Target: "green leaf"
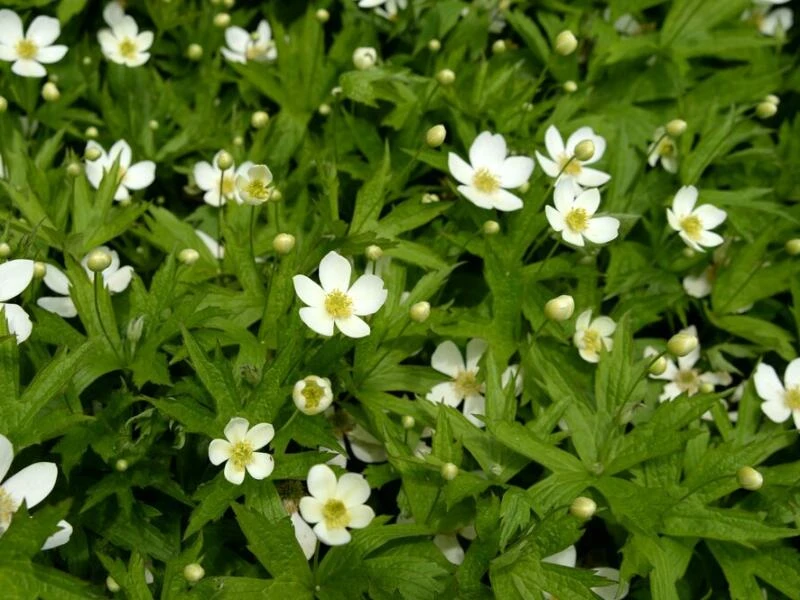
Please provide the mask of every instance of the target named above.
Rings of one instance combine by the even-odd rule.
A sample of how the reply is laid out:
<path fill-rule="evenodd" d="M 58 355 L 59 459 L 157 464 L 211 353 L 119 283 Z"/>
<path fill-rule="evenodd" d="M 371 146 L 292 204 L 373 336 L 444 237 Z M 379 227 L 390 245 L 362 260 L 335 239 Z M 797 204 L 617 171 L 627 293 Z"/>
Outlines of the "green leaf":
<path fill-rule="evenodd" d="M 229 371 L 224 370 L 208 359 L 205 353 L 186 328 L 182 328 L 184 342 L 193 366 L 199 378 L 214 400 L 219 421 L 229 419 L 238 415 L 241 402 L 237 399 L 235 384 Z"/>

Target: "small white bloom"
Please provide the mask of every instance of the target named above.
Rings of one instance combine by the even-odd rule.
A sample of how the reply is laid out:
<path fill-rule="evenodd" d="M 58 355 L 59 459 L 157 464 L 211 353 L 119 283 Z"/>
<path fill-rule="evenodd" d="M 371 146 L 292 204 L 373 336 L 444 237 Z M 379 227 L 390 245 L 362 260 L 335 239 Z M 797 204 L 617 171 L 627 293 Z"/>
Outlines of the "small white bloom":
<path fill-rule="evenodd" d="M 792 415 L 796 429 L 800 430 L 800 359 L 795 359 L 790 362 L 785 371 L 783 385 L 778 377 L 774 368 L 763 363 L 758 364 L 754 377 L 754 381 L 757 393 L 764 401 L 761 405 L 762 412 L 773 422 L 782 423 Z"/>
<path fill-rule="evenodd" d="M 694 250 L 702 252 L 704 247 L 715 247 L 723 243 L 723 238 L 715 232 L 709 231 L 725 221 L 727 215 L 725 211 L 708 204 L 694 208 L 698 198 L 698 190 L 693 186 L 682 186 L 674 197 L 672 208 L 667 208 L 667 217 L 669 224 L 680 236 L 686 244 Z"/>
<path fill-rule="evenodd" d="M 793 13 L 791 9 L 787 8 L 781 8 L 771 9 L 773 6 L 787 3 L 791 0 L 754 0 L 754 4 L 753 8 L 742 13 L 742 20 L 747 20 L 754 24 L 759 31 L 764 35 L 773 37 L 785 34 L 793 25 Z"/>
<path fill-rule="evenodd" d="M 16 304 L 6 302 L 19 295 L 26 289 L 33 279 L 35 266 L 34 261 L 26 259 L 16 259 L 0 264 L 0 309 L 5 318 L 9 332 L 15 335 L 17 344 L 21 344 L 30 336 L 32 329 L 32 323 L 29 316 L 25 310 Z"/>
<path fill-rule="evenodd" d="M 35 78 L 44 77 L 47 73 L 43 64 L 51 64 L 60 61 L 68 51 L 68 47 L 63 45 L 51 45 L 60 36 L 60 25 L 58 19 L 45 16 L 37 16 L 31 23 L 26 33 L 23 33 L 22 21 L 16 13 L 10 10 L 4 9 L 0 11 L 0 60 L 13 63 L 11 69 L 16 75 Z"/>
<path fill-rule="evenodd" d="M 664 127 L 658 127 L 653 134 L 653 142 L 648 149 L 648 162 L 649 166 L 654 167 L 660 162 L 665 171 L 672 173 L 676 173 L 678 168 L 678 152 L 676 142 L 671 136 L 667 135 Z"/>
<path fill-rule="evenodd" d="M 218 465 L 225 462 L 224 475 L 229 482 L 239 486 L 244 480 L 246 470 L 255 479 L 260 480 L 264 479 L 270 475 L 274 468 L 274 460 L 270 454 L 256 451 L 267 445 L 274 438 L 274 427 L 268 423 L 261 423 L 250 428 L 247 419 L 235 417 L 229 421 L 224 430 L 225 439 L 216 439 L 211 442 L 208 453 L 211 464 Z"/>
<path fill-rule="evenodd" d="M 555 178 L 559 181 L 570 179 L 582 187 L 599 187 L 610 181 L 610 175 L 604 172 L 584 166 L 599 161 L 604 154 L 606 147 L 606 142 L 604 138 L 596 134 L 591 127 L 581 127 L 570 135 L 565 146 L 557 127 L 550 125 L 545 134 L 545 145 L 551 158 L 546 157 L 537 151 L 536 156 L 542 168 L 548 176 Z M 580 161 L 574 157 L 575 147 L 584 140 L 589 140 L 593 143 L 595 151 L 592 157 L 585 161 Z"/>
<path fill-rule="evenodd" d="M 566 242 L 579 247 L 584 246 L 584 238 L 596 244 L 603 244 L 611 241 L 617 237 L 620 223 L 615 217 L 593 217 L 600 204 L 600 192 L 595 188 L 582 190 L 570 180 L 564 180 L 557 183 L 554 190 L 554 202 L 555 208 L 547 205 L 545 209 L 547 219 L 554 231 L 561 233 L 562 239 Z"/>
<path fill-rule="evenodd" d="M 218 163 L 219 158 L 223 151 L 219 151 L 215 155 L 211 163 L 202 161 L 195 164 L 193 170 L 194 180 L 198 187 L 205 192 L 204 201 L 211 206 L 218 207 L 229 201 L 234 200 L 241 205 L 242 201 L 237 192 L 236 185 L 237 176 L 245 175 L 253 164 L 249 161 L 243 163 L 237 168 L 233 165 L 225 170 L 221 169 Z"/>
<path fill-rule="evenodd" d="M 90 140 L 87 144 L 86 150 L 94 149 L 100 153 L 98 159 L 86 161 L 85 170 L 87 178 L 95 189 L 99 188 L 104 176 L 113 166 L 115 161 L 119 160 L 118 178 L 119 184 L 115 192 L 114 200 L 121 201 L 130 198 L 130 190 L 140 190 L 149 186 L 155 180 L 155 162 L 147 160 L 132 164 L 132 149 L 125 140 L 120 140 L 112 145 L 108 153 L 94 140 Z"/>
<path fill-rule="evenodd" d="M 375 516 L 373 509 L 365 504 L 370 494 L 370 486 L 361 474 L 346 473 L 338 479 L 331 468 L 322 464 L 311 467 L 306 482 L 311 495 L 301 498 L 299 506 L 301 515 L 305 521 L 314 525 L 313 530 L 320 541 L 330 546 L 342 545 L 350 542 L 351 536 L 347 528 L 358 529 L 368 526 Z"/>
<path fill-rule="evenodd" d="M 121 8 L 112 8 L 116 3 L 111 3 L 104 11 L 104 17 L 110 27 L 99 30 L 97 37 L 104 56 L 112 62 L 130 67 L 137 67 L 146 63 L 150 57 L 149 49 L 152 45 L 154 38 L 153 32 L 147 31 L 140 32 L 137 23 L 131 16 L 125 15 Z"/>
<path fill-rule="evenodd" d="M 578 348 L 580 356 L 587 362 L 595 363 L 599 362 L 602 349 L 611 352 L 613 346 L 612 336 L 616 328 L 616 323 L 608 316 L 599 316 L 592 320 L 592 310 L 588 309 L 580 314 L 576 320 L 576 329 L 573 339 L 574 345 Z"/>
<path fill-rule="evenodd" d="M 451 381 L 444 382 L 434 385 L 425 398 L 434 403 L 442 403 L 455 408 L 464 400 L 463 413 L 467 419 L 477 427 L 483 427 L 485 423 L 476 415 L 485 415 L 485 409 L 484 384 L 478 381 L 478 363 L 488 346 L 483 339 L 471 339 L 466 346 L 466 362 L 455 343 L 451 341 L 445 341 L 438 345 L 431 358 L 431 366 L 437 371 L 451 377 Z"/>
<path fill-rule="evenodd" d="M 266 165 L 260 164 L 256 164 L 243 169 L 236 174 L 235 182 L 239 200 L 243 203 L 251 205 L 258 205 L 262 204 L 270 199 L 274 192 L 274 188 L 272 186 L 273 176 L 270 170 Z"/>
<path fill-rule="evenodd" d="M 300 316 L 304 323 L 320 335 L 331 336 L 334 332 L 334 324 L 345 336 L 359 338 L 369 335 L 371 327 L 360 317 L 373 314 L 379 310 L 386 300 L 388 292 L 383 286 L 383 280 L 375 275 L 365 274 L 360 277 L 350 286 L 352 268 L 348 260 L 332 250 L 322 260 L 319 267 L 320 286 L 305 275 L 296 275 L 293 279 L 294 287 L 298 296 L 307 306 L 300 309 Z"/>
<path fill-rule="evenodd" d="M 305 414 L 310 415 L 315 415 L 324 411 L 330 406 L 333 401 L 333 393 L 331 387 L 331 383 L 329 379 L 320 377 L 314 375 L 310 375 L 295 383 L 292 394 L 293 400 L 298 409 Z"/>
<path fill-rule="evenodd" d="M 454 178 L 459 182 L 458 191 L 479 208 L 513 211 L 521 209 L 523 205 L 521 198 L 506 190 L 520 187 L 530 178 L 535 163 L 531 158 L 520 156 L 509 156 L 504 136 L 484 131 L 475 138 L 469 150 L 469 164 L 453 152 L 448 154 L 448 167 Z"/>
<path fill-rule="evenodd" d="M 358 47 L 353 51 L 352 59 L 354 66 L 359 70 L 366 70 L 371 68 L 377 63 L 377 50 L 372 47 Z"/>
<path fill-rule="evenodd" d="M 688 275 L 683 279 L 682 284 L 684 289 L 689 296 L 700 299 L 708 296 L 712 293 L 713 280 L 716 270 L 714 264 L 704 269 L 702 273 L 696 276 Z"/>
<path fill-rule="evenodd" d="M 228 47 L 223 47 L 221 51 L 224 57 L 232 62 L 244 64 L 250 61 L 261 62 L 272 61 L 277 58 L 277 49 L 273 41 L 271 28 L 266 20 L 261 20 L 256 29 L 252 34 L 240 27 L 234 26 L 228 27 L 225 31 L 225 39 Z"/>
<path fill-rule="evenodd" d="M 24 468 L 11 477 L 4 480 L 13 460 L 13 445 L 4 435 L 0 434 L 0 492 L 0 537 L 8 528 L 15 513 L 24 501 L 28 509 L 32 508 L 46 498 L 55 486 L 58 471 L 56 465 L 50 462 L 38 462 Z M 60 546 L 68 542 L 73 529 L 67 521 L 62 520 L 57 523 L 59 530 L 46 539 L 42 549 L 46 550 Z"/>

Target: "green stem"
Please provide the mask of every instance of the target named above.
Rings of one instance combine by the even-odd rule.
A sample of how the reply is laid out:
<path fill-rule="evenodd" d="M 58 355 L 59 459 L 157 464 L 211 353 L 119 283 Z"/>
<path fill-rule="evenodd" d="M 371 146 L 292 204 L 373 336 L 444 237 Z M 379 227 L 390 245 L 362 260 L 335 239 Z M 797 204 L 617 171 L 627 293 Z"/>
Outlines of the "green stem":
<path fill-rule="evenodd" d="M 94 276 L 94 303 L 97 316 L 100 327 L 105 337 L 113 351 L 119 361 L 120 366 L 124 365 L 125 362 L 111 338 L 104 322 L 100 308 L 100 304 L 99 300 L 101 291 L 104 286 L 104 282 L 102 272 L 97 272 Z"/>

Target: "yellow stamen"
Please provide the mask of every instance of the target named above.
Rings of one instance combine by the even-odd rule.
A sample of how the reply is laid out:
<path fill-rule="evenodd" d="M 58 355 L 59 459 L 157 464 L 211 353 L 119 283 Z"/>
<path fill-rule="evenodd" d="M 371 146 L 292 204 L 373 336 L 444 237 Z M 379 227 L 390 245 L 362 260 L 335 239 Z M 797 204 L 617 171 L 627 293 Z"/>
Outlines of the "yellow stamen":
<path fill-rule="evenodd" d="M 135 58 L 138 50 L 138 46 L 136 42 L 129 37 L 125 37 L 122 41 L 119 42 L 118 50 L 121 56 L 126 59 L 131 60 Z"/>
<path fill-rule="evenodd" d="M 603 343 L 602 336 L 596 331 L 592 329 L 586 329 L 583 334 L 583 344 L 586 350 L 588 350 L 593 353 L 599 354 L 603 347 Z"/>
<path fill-rule="evenodd" d="M 301 393 L 306 401 L 306 407 L 313 410 L 319 406 L 319 403 L 325 394 L 324 388 L 317 383 L 315 379 L 309 377 L 304 380 L 306 384 Z"/>
<path fill-rule="evenodd" d="M 702 236 L 703 228 L 701 220 L 696 215 L 690 215 L 680 220 L 680 226 L 686 234 L 691 240 L 696 241 Z"/>
<path fill-rule="evenodd" d="M 678 153 L 674 141 L 668 137 L 663 137 L 659 142 L 657 146 L 656 151 L 659 156 L 669 158 L 674 156 Z"/>
<path fill-rule="evenodd" d="M 787 389 L 785 395 L 784 400 L 787 407 L 794 411 L 800 410 L 800 386 L 796 386 Z"/>
<path fill-rule="evenodd" d="M 251 443 L 245 440 L 234 443 L 232 448 L 230 460 L 236 469 L 240 471 L 244 470 L 252 461 L 253 451 Z"/>
<path fill-rule="evenodd" d="M 337 289 L 335 289 L 327 295 L 324 304 L 326 312 L 334 319 L 342 319 L 350 317 L 352 314 L 353 303 L 351 298 L 345 293 Z"/>
<path fill-rule="evenodd" d="M 573 176 L 576 176 L 580 174 L 582 169 L 581 163 L 577 159 L 564 155 L 558 160 L 561 171 L 565 174 Z"/>
<path fill-rule="evenodd" d="M 16 44 L 16 52 L 19 59 L 27 60 L 36 58 L 38 52 L 38 47 L 36 43 L 31 40 L 23 39 Z"/>
<path fill-rule="evenodd" d="M 686 392 L 690 397 L 699 391 L 700 383 L 699 376 L 697 370 L 693 369 L 683 370 L 679 371 L 674 381 L 681 392 Z"/>
<path fill-rule="evenodd" d="M 461 371 L 454 380 L 454 386 L 459 395 L 466 397 L 467 396 L 478 394 L 480 393 L 480 385 L 477 380 L 476 373 L 472 371 Z"/>
<path fill-rule="evenodd" d="M 14 500 L 4 489 L 0 488 L 0 535 L 7 529 L 11 522 L 13 515 L 19 507 L 17 503 Z"/>
<path fill-rule="evenodd" d="M 330 499 L 323 505 L 322 512 L 323 518 L 325 523 L 329 529 L 337 529 L 345 527 L 349 524 L 351 519 L 347 508 L 342 501 L 335 499 Z"/>
<path fill-rule="evenodd" d="M 574 232 L 583 232 L 588 226 L 590 217 L 586 210 L 582 208 L 575 208 L 570 210 L 565 219 L 567 226 Z"/>
<path fill-rule="evenodd" d="M 262 201 L 267 201 L 271 194 L 271 189 L 269 185 L 262 180 L 258 179 L 252 179 L 247 184 L 244 191 L 252 198 Z"/>
<path fill-rule="evenodd" d="M 473 176 L 473 186 L 480 192 L 488 194 L 495 192 L 500 189 L 499 178 L 497 177 L 486 168 L 481 168 L 476 171 Z"/>
<path fill-rule="evenodd" d="M 222 194 L 225 196 L 232 196 L 235 190 L 235 180 L 233 174 L 227 174 L 223 176 L 221 184 Z"/>

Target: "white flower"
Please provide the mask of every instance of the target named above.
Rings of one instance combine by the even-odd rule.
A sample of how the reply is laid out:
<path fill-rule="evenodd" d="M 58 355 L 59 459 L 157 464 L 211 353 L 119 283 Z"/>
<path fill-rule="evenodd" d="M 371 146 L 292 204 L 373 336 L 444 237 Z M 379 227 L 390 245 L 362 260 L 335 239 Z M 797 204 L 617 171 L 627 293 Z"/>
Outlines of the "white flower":
<path fill-rule="evenodd" d="M 351 536 L 347 528 L 358 529 L 366 527 L 375 516 L 373 509 L 365 504 L 370 494 L 370 486 L 361 474 L 346 473 L 338 479 L 330 467 L 326 465 L 314 465 L 308 473 L 307 484 L 310 495 L 302 498 L 299 505 L 301 515 L 305 521 L 314 525 L 313 530 L 319 540 L 330 546 L 342 545 L 350 542 Z"/>
<path fill-rule="evenodd" d="M 566 242 L 579 247 L 584 246 L 584 238 L 596 244 L 603 244 L 617 238 L 620 223 L 616 218 L 607 216 L 601 217 L 593 217 L 600 204 L 600 192 L 595 188 L 582 190 L 570 180 L 564 180 L 557 183 L 554 190 L 554 208 L 549 205 L 545 207 L 546 217 L 554 231 L 561 233 L 562 239 Z"/>
<path fill-rule="evenodd" d="M 150 57 L 149 49 L 152 45 L 154 38 L 153 32 L 147 31 L 140 32 L 137 24 L 133 18 L 121 12 L 121 8 L 117 9 L 112 8 L 113 3 L 104 9 L 104 17 L 111 28 L 100 29 L 97 36 L 104 56 L 112 62 L 130 67 L 137 67 L 146 63 Z"/>
<path fill-rule="evenodd" d="M 320 335 L 331 336 L 334 332 L 334 324 L 344 335 L 354 338 L 361 338 L 370 334 L 370 326 L 359 317 L 373 314 L 379 310 L 386 300 L 388 292 L 383 286 L 383 280 L 378 276 L 366 274 L 361 276 L 350 287 L 351 267 L 349 261 L 334 251 L 330 251 L 322 260 L 319 267 L 319 275 L 321 286 L 305 275 L 295 275 L 293 281 L 295 290 L 299 298 L 308 306 L 301 308 L 299 314 L 304 323 Z"/>
<path fill-rule="evenodd" d="M 4 9 L 0 11 L 0 60 L 13 62 L 11 71 L 20 76 L 37 78 L 46 76 L 46 70 L 42 63 L 51 64 L 60 61 L 68 51 L 68 47 L 63 45 L 51 45 L 60 36 L 60 25 L 58 19 L 45 16 L 38 16 L 31 23 L 26 33 L 23 33 L 22 21 L 16 13 L 10 10 Z"/>
<path fill-rule="evenodd" d="M 565 146 L 561 135 L 556 127 L 551 124 L 545 134 L 545 145 L 550 156 L 549 160 L 537 151 L 536 156 L 542 168 L 549 177 L 558 177 L 557 181 L 569 179 L 584 187 L 598 187 L 610 181 L 610 175 L 604 172 L 584 166 L 596 162 L 603 157 L 606 147 L 606 143 L 604 138 L 596 134 L 591 127 L 581 127 L 570 135 Z M 594 154 L 590 159 L 583 161 L 573 158 L 575 147 L 584 140 L 590 140 L 594 146 Z"/>
<path fill-rule="evenodd" d="M 225 462 L 224 475 L 229 482 L 238 485 L 244 481 L 245 470 L 255 479 L 260 480 L 264 479 L 270 475 L 274 468 L 274 460 L 270 454 L 256 451 L 267 445 L 274 438 L 274 427 L 268 423 L 261 423 L 249 428 L 249 423 L 245 418 L 233 417 L 223 430 L 226 440 L 220 439 L 213 440 L 209 446 L 208 455 L 212 464 L 217 465 Z"/>
<path fill-rule="evenodd" d="M 773 422 L 782 423 L 792 416 L 796 427 L 800 431 L 800 359 L 795 359 L 790 362 L 785 371 L 783 385 L 779 379 L 774 368 L 763 363 L 758 364 L 754 377 L 754 381 L 757 393 L 764 401 L 761 405 L 762 412 Z"/>
<path fill-rule="evenodd" d="M 233 62 L 244 64 L 250 61 L 262 62 L 275 60 L 277 56 L 277 50 L 272 38 L 271 28 L 266 20 L 262 20 L 258 25 L 256 31 L 251 34 L 242 28 L 235 26 L 228 27 L 225 32 L 225 38 L 228 48 L 223 47 L 221 51 L 224 57 Z"/>
<path fill-rule="evenodd" d="M 205 192 L 204 201 L 211 206 L 218 207 L 232 200 L 242 204 L 236 189 L 236 177 L 245 174 L 254 164 L 248 160 L 237 168 L 233 165 L 224 171 L 218 166 L 218 160 L 223 151 L 218 151 L 210 164 L 204 161 L 199 162 L 194 165 L 193 172 L 194 179 L 198 187 Z"/>
<path fill-rule="evenodd" d="M 259 205 L 269 200 L 273 193 L 274 189 L 272 186 L 273 176 L 271 172 L 267 166 L 262 164 L 253 165 L 246 163 L 247 169 L 240 169 L 236 174 L 235 183 L 239 201 L 246 204 L 253 205 Z"/>
<path fill-rule="evenodd" d="M 15 335 L 17 344 L 21 344 L 30 336 L 32 329 L 32 324 L 29 316 L 25 310 L 17 304 L 7 303 L 7 301 L 21 294 L 28 286 L 33 279 L 34 271 L 34 261 L 25 259 L 16 259 L 0 264 L 0 308 L 5 318 L 9 332 Z"/>
<path fill-rule="evenodd" d="M 449 376 L 452 380 L 434 385 L 425 398 L 434 403 L 442 403 L 455 408 L 464 400 L 463 413 L 467 419 L 477 427 L 483 427 L 484 423 L 475 415 L 485 415 L 485 408 L 484 385 L 478 381 L 477 377 L 479 370 L 478 363 L 487 348 L 487 343 L 481 339 L 472 339 L 466 345 L 466 362 L 455 343 L 451 341 L 445 341 L 438 345 L 431 358 L 431 366 L 437 371 Z"/>
<path fill-rule="evenodd" d="M 653 134 L 653 142 L 648 149 L 648 163 L 651 167 L 655 167 L 660 160 L 663 169 L 670 173 L 676 173 L 678 168 L 678 151 L 675 141 L 671 136 L 667 135 L 664 127 L 658 127 Z"/>
<path fill-rule="evenodd" d="M 621 600 L 627 596 L 629 592 L 629 584 L 625 583 L 619 584 L 620 574 L 618 570 L 606 567 L 592 568 L 594 574 L 617 583 L 607 585 L 592 587 L 591 590 L 604 600 Z M 573 545 L 568 547 L 564 550 L 553 555 L 543 558 L 542 562 L 568 567 L 575 568 L 577 564 L 577 552 L 575 546 Z M 553 596 L 545 592 L 545 597 L 549 599 Z"/>
<path fill-rule="evenodd" d="M 118 178 L 119 184 L 115 192 L 114 199 L 118 201 L 127 200 L 130 196 L 130 190 L 139 190 L 147 187 L 155 180 L 155 163 L 149 160 L 131 164 L 132 156 L 131 148 L 125 140 L 120 140 L 112 145 L 108 153 L 95 141 L 91 140 L 87 143 L 87 149 L 94 148 L 100 152 L 100 156 L 95 160 L 86 162 L 85 169 L 87 178 L 95 189 L 99 188 L 104 176 L 113 166 L 116 160 L 119 160 Z"/>
<path fill-rule="evenodd" d="M 769 9 L 774 5 L 785 4 L 791 0 L 754 0 L 754 6 L 752 10 L 746 10 L 742 15 L 742 20 L 747 20 L 753 23 L 762 34 L 773 37 L 780 34 L 784 34 L 793 26 L 793 13 L 791 9 L 787 8 L 779 8 L 772 10 Z"/>
<path fill-rule="evenodd" d="M 320 377 L 314 375 L 310 375 L 295 383 L 292 394 L 293 400 L 298 409 L 305 414 L 310 415 L 315 415 L 324 411 L 330 406 L 333 401 L 333 395 L 331 387 L 331 383 L 329 379 Z"/>
<path fill-rule="evenodd" d="M 38 462 L 24 468 L 8 479 L 4 480 L 13 460 L 13 445 L 4 435 L 0 434 L 0 492 L 0 537 L 8 528 L 15 513 L 24 501 L 28 510 L 46 498 L 55 486 L 57 475 L 57 468 L 55 464 L 50 462 Z M 43 551 L 66 544 L 72 534 L 72 527 L 66 521 L 62 520 L 57 523 L 59 530 L 48 538 L 42 547 Z"/>
<path fill-rule="evenodd" d="M 683 288 L 689 296 L 700 299 L 706 297 L 711 294 L 712 290 L 713 280 L 716 270 L 715 265 L 710 265 L 698 276 L 687 275 L 682 281 Z"/>
<path fill-rule="evenodd" d="M 592 310 L 588 309 L 580 314 L 576 320 L 576 329 L 573 339 L 574 345 L 578 348 L 580 356 L 587 362 L 598 363 L 603 348 L 610 353 L 613 347 L 613 341 L 612 336 L 616 328 L 616 323 L 608 316 L 599 316 L 592 321 Z"/>
<path fill-rule="evenodd" d="M 124 8 L 117 0 L 113 0 L 107 4 L 103 11 L 103 18 L 109 27 L 112 27 L 122 20 L 125 16 Z"/>
<path fill-rule="evenodd" d="M 519 187 L 528 181 L 534 168 L 534 162 L 531 158 L 520 156 L 509 157 L 506 143 L 502 135 L 484 131 L 475 138 L 469 150 L 469 164 L 453 152 L 448 154 L 448 166 L 452 175 L 461 185 L 456 189 L 472 203 L 481 208 L 490 209 L 494 208 L 503 211 L 514 211 L 522 208 L 523 204 L 521 199 L 507 190 Z"/>
<path fill-rule="evenodd" d="M 408 0 L 357 0 L 359 8 L 374 8 L 374 13 L 388 20 L 394 21 L 397 17 L 399 10 L 404 10 L 408 5 Z"/>
<path fill-rule="evenodd" d="M 716 227 L 725 221 L 727 215 L 725 211 L 708 204 L 694 208 L 698 198 L 698 190 L 693 186 L 682 186 L 674 197 L 672 208 L 667 208 L 667 217 L 669 224 L 680 236 L 687 245 L 697 251 L 703 252 L 703 247 L 714 247 L 723 243 L 723 238 L 710 230 Z"/>
<path fill-rule="evenodd" d="M 704 384 L 713 388 L 717 386 L 723 386 L 731 384 L 731 378 L 729 374 L 724 372 L 702 372 L 694 367 L 700 358 L 700 344 L 696 348 L 684 356 L 677 358 L 677 365 L 671 360 L 665 357 L 667 366 L 664 372 L 658 375 L 649 375 L 653 378 L 667 381 L 659 398 L 661 402 L 670 401 L 685 393 L 690 397 L 698 393 Z M 680 331 L 680 333 L 697 337 L 697 330 L 694 325 Z M 656 356 L 659 352 L 651 347 L 646 347 L 644 356 Z"/>
<path fill-rule="evenodd" d="M 441 551 L 447 560 L 452 564 L 459 565 L 463 563 L 465 556 L 465 552 L 458 539 L 459 536 L 469 541 L 475 540 L 477 535 L 474 525 L 468 525 L 452 533 L 446 534 L 438 534 L 434 536 L 433 542 Z M 409 522 L 413 522 L 412 518 Z"/>
<path fill-rule="evenodd" d="M 61 296 L 49 297 L 42 297 L 37 300 L 37 305 L 49 312 L 57 314 L 65 318 L 70 318 L 77 315 L 77 310 L 70 296 L 70 282 L 66 275 L 53 265 L 47 264 L 45 273 L 44 282 L 49 289 Z M 111 257 L 111 264 L 102 273 L 104 287 L 112 294 L 120 293 L 127 289 L 132 279 L 134 271 L 131 266 L 121 267 L 118 253 L 106 246 L 101 246 L 95 250 L 107 251 Z M 81 263 L 90 281 L 94 281 L 95 273 L 88 268 L 88 260 L 91 252 L 82 259 Z"/>

